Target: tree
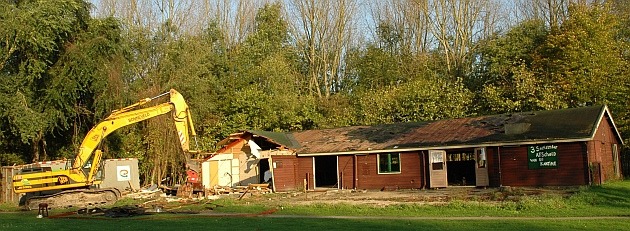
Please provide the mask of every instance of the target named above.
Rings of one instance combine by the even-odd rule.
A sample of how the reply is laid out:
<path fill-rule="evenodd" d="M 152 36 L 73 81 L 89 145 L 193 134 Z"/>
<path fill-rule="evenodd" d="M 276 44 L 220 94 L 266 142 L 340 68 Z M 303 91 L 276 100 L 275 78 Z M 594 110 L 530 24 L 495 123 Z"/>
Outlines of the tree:
<path fill-rule="evenodd" d="M 4 109 L 0 116 L 5 125 L 3 133 L 19 137 L 22 142 L 30 145 L 33 161 L 47 158 L 47 138 L 67 129 L 72 116 L 67 113 L 74 105 L 75 99 L 81 95 L 66 95 L 80 92 L 80 89 L 72 89 L 76 92 L 58 91 L 49 88 L 54 82 L 59 81 L 59 77 L 50 72 L 51 67 L 55 65 L 80 34 L 88 28 L 89 14 L 89 3 L 77 0 L 64 0 L 55 2 L 23 1 L 3 1 L 0 5 L 0 21 L 1 35 L 0 72 L 2 76 L 0 83 L 3 87 L 0 92 L 0 96 L 3 100 L 1 104 Z"/>
<path fill-rule="evenodd" d="M 380 41 L 379 46 L 386 46 L 396 50 L 397 52 L 410 54 L 423 53 L 429 52 L 434 42 L 434 38 L 431 36 L 429 28 L 430 16 L 426 10 L 430 1 L 406 0 L 389 0 L 387 1 L 375 1 L 371 8 L 373 22 L 376 27 L 374 41 Z M 383 40 L 386 36 L 389 39 Z"/>
<path fill-rule="evenodd" d="M 538 20 L 543 21 L 548 28 L 553 28 L 553 30 L 557 29 L 568 16 L 568 8 L 570 4 L 579 2 L 581 0 L 520 0 L 515 2 L 514 13 L 519 21 Z"/>
<path fill-rule="evenodd" d="M 620 83 L 627 82 L 625 68 L 627 61 L 623 56 L 622 48 L 625 47 L 623 41 L 616 39 L 619 35 L 618 22 L 606 5 L 594 4 L 574 4 L 569 7 L 568 16 L 557 29 L 548 29 L 542 20 L 525 21 L 503 36 L 487 41 L 480 56 L 479 75 L 470 81 L 468 85 L 477 90 L 483 103 L 482 107 L 493 112 L 503 112 L 562 108 L 596 104 L 622 105 L 620 96 L 627 92 L 627 87 Z"/>
<path fill-rule="evenodd" d="M 462 117 L 468 115 L 469 109 L 472 102 L 472 95 L 464 86 L 460 81 L 454 82 L 438 76 L 433 76 L 422 79 L 416 79 L 410 82 L 396 86 L 384 87 L 378 90 L 370 91 L 361 96 L 361 100 L 358 102 L 361 124 L 379 124 L 422 121 L 428 121 Z"/>
<path fill-rule="evenodd" d="M 297 13 L 295 23 L 293 24 L 292 32 L 300 51 L 305 67 L 303 71 L 307 79 L 304 81 L 307 83 L 310 93 L 320 98 L 330 96 L 340 88 L 344 78 L 344 57 L 351 43 L 352 38 L 355 34 L 354 27 L 352 21 L 357 8 L 356 0 L 328 1 L 301 0 L 292 0 L 293 10 Z"/>
<path fill-rule="evenodd" d="M 491 4 L 489 0 L 476 1 L 466 0 L 437 0 L 423 6 L 424 14 L 429 15 L 429 30 L 438 43 L 437 50 L 444 61 L 447 73 L 456 78 L 468 75 L 472 70 L 473 57 L 471 55 L 475 52 L 477 43 L 476 42 L 482 40 L 494 32 L 496 24 L 496 5 Z"/>
<path fill-rule="evenodd" d="M 478 93 L 480 111 L 499 113 L 519 111 L 551 109 L 565 107 L 562 98 L 558 97 L 552 87 L 552 82 L 540 77 L 534 62 L 539 58 L 538 51 L 546 40 L 549 32 L 541 20 L 533 20 L 523 22 L 513 28 L 503 36 L 497 36 L 482 42 L 479 55 L 478 72 L 466 80 L 468 88 Z"/>
<path fill-rule="evenodd" d="M 595 4 L 571 4 L 569 8 L 569 18 L 563 22 L 560 28 L 550 34 L 541 50 L 541 59 L 535 64 L 541 68 L 542 74 L 553 81 L 556 87 L 556 94 L 562 95 L 570 107 L 587 104 L 603 104 L 610 102 L 612 94 L 621 91 L 619 83 L 626 82 L 627 78 L 623 74 L 628 64 L 622 55 L 623 44 L 617 39 L 618 33 L 618 19 L 610 11 L 607 5 Z"/>
<path fill-rule="evenodd" d="M 281 14 L 281 4 L 270 4 L 260 9 L 257 14 L 254 32 L 247 37 L 241 51 L 235 58 L 238 64 L 238 69 L 230 72 L 239 75 L 231 79 L 238 79 L 237 83 L 225 83 L 231 86 L 230 91 L 226 93 L 224 103 L 222 107 L 226 132 L 232 132 L 236 130 L 254 129 L 288 131 L 306 129 L 314 127 L 313 117 L 315 113 L 315 104 L 314 98 L 302 95 L 300 86 L 297 60 L 295 51 L 289 43 L 288 24 Z"/>

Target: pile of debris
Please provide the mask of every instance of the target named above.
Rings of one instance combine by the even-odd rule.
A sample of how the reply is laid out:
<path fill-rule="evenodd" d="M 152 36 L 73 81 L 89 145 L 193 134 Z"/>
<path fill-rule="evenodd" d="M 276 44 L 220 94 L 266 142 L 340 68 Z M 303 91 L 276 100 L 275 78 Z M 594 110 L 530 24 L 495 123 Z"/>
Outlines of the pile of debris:
<path fill-rule="evenodd" d="M 251 184 L 247 186 L 226 187 L 216 186 L 206 192 L 206 195 L 214 195 L 235 194 L 245 194 L 258 195 L 263 194 L 270 193 L 273 191 L 269 188 L 269 184 Z"/>
<path fill-rule="evenodd" d="M 190 199 L 210 199 L 215 198 L 218 196 L 240 194 L 239 199 L 247 195 L 257 195 L 271 193 L 273 191 L 269 188 L 269 184 L 251 184 L 247 186 L 226 187 L 220 186 L 216 186 L 212 188 L 203 190 L 201 191 L 193 189 L 190 185 L 183 185 L 175 187 L 160 186 L 154 185 L 149 186 L 137 191 L 125 194 L 125 198 L 139 199 L 156 200 L 162 198 L 166 201 L 170 202 L 177 201 L 181 202 Z"/>

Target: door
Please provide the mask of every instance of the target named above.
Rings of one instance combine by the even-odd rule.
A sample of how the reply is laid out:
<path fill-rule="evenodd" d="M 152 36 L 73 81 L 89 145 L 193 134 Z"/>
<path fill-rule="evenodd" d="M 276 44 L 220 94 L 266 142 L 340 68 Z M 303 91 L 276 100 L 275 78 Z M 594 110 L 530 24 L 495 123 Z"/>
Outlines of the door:
<path fill-rule="evenodd" d="M 206 187 L 210 188 L 216 186 L 222 186 L 231 187 L 233 183 L 234 177 L 232 173 L 233 167 L 233 154 L 218 154 L 213 157 L 208 161 L 207 168 L 207 175 L 202 171 L 204 184 L 207 183 Z M 205 176 L 208 176 L 208 179 L 204 179 Z M 238 177 L 238 174 L 235 175 Z"/>
<path fill-rule="evenodd" d="M 476 162 L 475 166 L 476 182 L 476 186 L 489 186 L 488 168 L 487 165 L 487 157 L 485 148 L 476 148 L 475 151 L 475 162 Z"/>
<path fill-rule="evenodd" d="M 433 188 L 447 187 L 448 182 L 447 181 L 446 158 L 446 151 L 442 150 L 429 150 L 429 167 L 430 187 Z"/>
<path fill-rule="evenodd" d="M 338 174 L 338 161 L 337 156 L 318 156 L 314 157 L 314 169 L 313 167 L 314 173 L 314 184 L 315 188 L 338 188 L 338 181 L 339 183 Z"/>

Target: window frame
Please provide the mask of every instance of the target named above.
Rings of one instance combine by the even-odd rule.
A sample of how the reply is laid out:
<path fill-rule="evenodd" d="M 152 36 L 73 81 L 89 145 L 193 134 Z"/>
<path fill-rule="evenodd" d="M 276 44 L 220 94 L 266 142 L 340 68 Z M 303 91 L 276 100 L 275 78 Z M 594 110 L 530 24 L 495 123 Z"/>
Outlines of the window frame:
<path fill-rule="evenodd" d="M 401 153 L 378 153 L 377 156 L 377 173 L 380 174 L 386 174 L 384 175 L 391 174 L 402 174 Z M 398 171 L 392 171 L 388 172 L 384 171 L 381 170 L 381 155 L 390 155 L 389 162 L 390 170 L 391 168 L 391 155 L 398 155 Z"/>
<path fill-rule="evenodd" d="M 446 162 L 448 157 L 446 156 L 446 152 L 443 150 L 436 150 L 436 152 L 431 153 L 430 151 L 429 154 L 429 162 L 431 171 L 444 171 L 446 168 Z M 435 168 L 438 167 L 439 165 L 439 168 Z"/>

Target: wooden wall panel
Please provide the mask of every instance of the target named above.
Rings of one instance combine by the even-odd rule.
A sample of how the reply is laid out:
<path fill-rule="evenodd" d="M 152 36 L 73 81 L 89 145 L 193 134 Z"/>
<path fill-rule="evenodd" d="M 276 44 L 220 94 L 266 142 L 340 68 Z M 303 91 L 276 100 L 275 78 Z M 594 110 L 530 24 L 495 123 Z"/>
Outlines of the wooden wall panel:
<path fill-rule="evenodd" d="M 295 178 L 296 174 L 296 170 L 298 161 L 296 156 L 272 156 L 271 161 L 275 164 L 275 168 L 273 170 L 274 183 L 276 191 L 290 191 L 296 189 Z"/>
<path fill-rule="evenodd" d="M 355 187 L 353 179 L 354 179 L 354 155 L 342 155 L 338 157 L 339 181 L 339 185 L 341 189 L 354 189 Z"/>
<path fill-rule="evenodd" d="M 535 169 L 529 170 L 528 165 L 527 146 L 513 147 L 501 147 L 500 150 L 501 177 L 503 186 L 558 186 L 581 185 L 588 184 L 588 171 L 586 167 L 586 146 L 584 142 L 577 142 L 573 143 L 554 143 L 558 148 L 558 169 Z"/>
<path fill-rule="evenodd" d="M 14 166 L 5 166 L 0 168 L 1 169 L 0 174 L 0 192 L 1 190 L 0 199 L 0 203 L 4 203 L 16 205 L 19 204 L 20 198 L 25 194 L 18 194 L 13 191 L 13 179 L 12 179 L 14 175 L 18 174 L 21 168 Z"/>
<path fill-rule="evenodd" d="M 500 173 L 501 169 L 499 165 L 500 164 L 499 159 L 498 152 L 500 151 L 500 147 L 486 147 L 486 153 L 488 164 L 488 175 L 491 187 L 497 187 L 501 186 L 500 177 Z"/>
<path fill-rule="evenodd" d="M 592 141 L 588 143 L 589 162 L 595 164 L 599 164 L 600 168 L 601 178 L 594 176 L 594 179 L 599 179 L 603 182 L 608 180 L 619 179 L 620 175 L 615 172 L 615 164 L 613 156 L 613 150 L 612 148 L 613 144 L 617 144 L 619 151 L 621 147 L 617 138 L 614 130 L 608 117 L 606 115 L 600 123 Z M 620 173 L 621 169 L 617 169 L 618 173 Z M 616 161 L 620 161 L 618 157 Z M 601 182 L 593 182 L 597 184 Z"/>
<path fill-rule="evenodd" d="M 420 153 L 414 152 L 410 152 L 408 153 L 401 153 L 401 174 L 378 174 L 377 159 L 378 154 L 361 155 L 357 156 L 358 182 L 357 188 L 362 189 L 381 189 L 385 187 L 406 188 L 406 189 L 413 188 L 422 188 L 422 177 L 424 177 L 421 164 L 422 162 Z"/>
<path fill-rule="evenodd" d="M 307 185 L 308 183 L 307 189 L 310 190 L 314 189 L 313 163 L 313 157 L 298 157 L 298 165 L 296 177 L 296 183 L 299 187 L 296 188 L 300 189 L 304 189 L 303 183 L 306 178 L 307 181 Z"/>

